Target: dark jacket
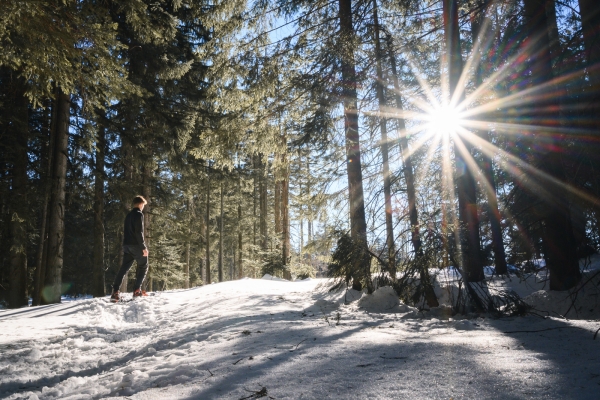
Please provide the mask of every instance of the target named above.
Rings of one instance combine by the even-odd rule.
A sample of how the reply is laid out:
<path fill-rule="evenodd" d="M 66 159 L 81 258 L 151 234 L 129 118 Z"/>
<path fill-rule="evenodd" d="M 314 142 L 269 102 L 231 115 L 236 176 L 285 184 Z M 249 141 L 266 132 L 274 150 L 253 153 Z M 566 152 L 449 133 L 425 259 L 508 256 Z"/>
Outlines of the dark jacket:
<path fill-rule="evenodd" d="M 127 215 L 125 219 L 124 228 L 124 236 L 123 245 L 136 245 L 142 247 L 143 249 L 147 249 L 144 239 L 144 217 L 142 211 L 138 208 L 133 208 Z"/>

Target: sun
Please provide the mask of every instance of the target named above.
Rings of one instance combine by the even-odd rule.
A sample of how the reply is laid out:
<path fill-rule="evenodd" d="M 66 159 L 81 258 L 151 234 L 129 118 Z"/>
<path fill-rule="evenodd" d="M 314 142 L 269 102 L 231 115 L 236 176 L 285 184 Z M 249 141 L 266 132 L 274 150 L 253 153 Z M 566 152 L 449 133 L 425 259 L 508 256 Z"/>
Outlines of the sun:
<path fill-rule="evenodd" d="M 429 111 L 426 119 L 427 127 L 427 131 L 433 136 L 451 136 L 461 129 L 463 122 L 460 111 L 457 109 L 450 106 L 441 106 Z"/>

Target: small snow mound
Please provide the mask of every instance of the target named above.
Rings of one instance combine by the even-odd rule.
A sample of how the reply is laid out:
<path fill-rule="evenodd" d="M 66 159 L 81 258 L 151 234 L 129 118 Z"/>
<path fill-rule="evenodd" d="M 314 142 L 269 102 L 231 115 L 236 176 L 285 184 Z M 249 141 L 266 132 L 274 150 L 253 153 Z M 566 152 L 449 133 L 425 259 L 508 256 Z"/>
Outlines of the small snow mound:
<path fill-rule="evenodd" d="M 433 318 L 444 319 L 448 319 L 453 316 L 452 315 L 452 307 L 448 305 L 441 304 L 439 307 L 435 307 L 430 309 L 429 312 L 429 316 Z"/>
<path fill-rule="evenodd" d="M 588 283 L 582 286 L 579 285 L 575 288 L 569 291 L 558 291 L 540 290 L 533 293 L 523 299 L 523 301 L 532 307 L 535 311 L 547 314 L 551 316 L 561 316 L 572 319 L 585 319 L 596 320 L 600 319 L 600 292 L 599 288 L 600 280 L 600 274 L 596 275 L 597 271 L 583 273 L 582 282 L 586 282 L 591 279 Z"/>
<path fill-rule="evenodd" d="M 345 291 L 344 295 L 340 300 L 345 303 L 349 303 L 348 304 L 361 299 L 364 294 L 362 291 L 358 291 L 354 289 L 347 289 L 349 290 Z"/>
<path fill-rule="evenodd" d="M 287 280 L 277 277 L 273 276 L 269 274 L 265 274 L 261 279 L 267 280 L 280 281 L 287 281 Z"/>
<path fill-rule="evenodd" d="M 323 299 L 318 300 L 312 305 L 304 309 L 304 312 L 311 312 L 317 314 L 321 313 L 326 314 L 331 312 L 339 308 L 340 304 L 338 302 L 325 300 Z"/>
<path fill-rule="evenodd" d="M 378 289 L 370 295 L 362 296 L 358 302 L 358 307 L 370 312 L 387 312 L 400 311 L 397 309 L 400 304 L 398 296 L 392 287 L 386 286 Z"/>
<path fill-rule="evenodd" d="M 457 322 L 454 324 L 456 330 L 468 331 L 476 329 L 476 327 L 471 321 L 467 320 L 461 320 Z"/>
<path fill-rule="evenodd" d="M 42 358 L 42 354 L 40 350 L 36 348 L 32 348 L 28 355 L 27 356 L 27 360 L 31 362 L 35 362 Z"/>

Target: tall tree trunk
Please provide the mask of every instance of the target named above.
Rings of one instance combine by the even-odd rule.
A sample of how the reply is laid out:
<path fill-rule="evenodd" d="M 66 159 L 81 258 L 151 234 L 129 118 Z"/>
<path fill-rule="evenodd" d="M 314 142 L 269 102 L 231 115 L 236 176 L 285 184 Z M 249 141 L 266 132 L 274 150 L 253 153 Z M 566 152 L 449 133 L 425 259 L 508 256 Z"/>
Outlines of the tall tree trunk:
<path fill-rule="evenodd" d="M 384 83 L 382 67 L 382 56 L 379 27 L 377 5 L 377 1 L 373 0 L 374 40 L 375 40 L 376 64 L 377 81 L 376 88 L 379 105 L 380 115 L 379 120 L 380 124 L 381 138 L 380 145 L 382 157 L 384 200 L 385 208 L 386 238 L 386 242 L 388 253 L 388 271 L 392 280 L 396 281 L 396 252 L 394 238 L 391 187 L 391 178 L 389 164 L 389 143 L 387 133 L 387 118 L 384 116 L 387 111 L 387 102 L 384 87 Z"/>
<path fill-rule="evenodd" d="M 484 187 L 486 194 L 488 211 L 492 236 L 492 246 L 494 253 L 495 272 L 500 275 L 508 273 L 507 268 L 506 257 L 502 234 L 501 219 L 498 206 L 495 177 L 493 166 L 493 159 L 489 154 L 482 150 L 481 161 L 481 168 L 485 179 L 488 183 Z M 481 10 L 472 14 L 471 21 L 471 30 L 473 43 L 477 43 L 483 25 L 483 20 L 486 11 L 488 0 L 479 0 L 477 4 Z M 482 62 L 477 64 L 475 74 L 475 83 L 477 87 L 481 86 L 483 82 Z M 478 135 L 483 138 L 486 142 L 491 143 L 491 138 L 488 131 L 477 131 Z M 479 59 L 481 54 L 473 55 L 474 59 Z"/>
<path fill-rule="evenodd" d="M 304 208 L 302 203 L 298 206 L 300 207 L 299 215 L 300 221 L 299 219 L 300 243 L 300 253 L 302 254 L 304 246 L 304 218 L 303 220 L 304 212 Z M 299 182 L 299 193 L 302 194 L 302 184 L 303 183 Z"/>
<path fill-rule="evenodd" d="M 544 252 L 547 267 L 550 273 L 550 290 L 566 290 L 576 285 L 581 278 L 576 252 L 576 245 L 572 227 L 567 191 L 561 185 L 552 183 L 545 183 L 544 187 L 550 195 L 540 200 L 545 203 L 543 220 L 544 225 L 543 230 Z M 528 38 L 525 44 L 529 59 L 532 79 L 531 86 L 548 83 L 553 77 L 552 71 L 548 22 L 546 11 L 546 2 L 551 0 L 524 0 L 524 17 Z M 561 154 L 560 149 L 566 139 L 562 136 L 548 134 L 543 136 L 545 141 L 554 138 L 553 146 L 549 143 L 544 147 L 552 149 L 542 154 L 537 155 L 539 168 L 560 182 L 566 182 L 566 177 Z M 545 95 L 545 99 L 538 99 L 532 106 L 536 107 L 536 113 L 532 117 L 543 125 L 548 118 L 553 119 L 557 116 L 547 115 L 548 111 L 543 111 L 546 107 L 556 109 L 558 100 Z"/>
<path fill-rule="evenodd" d="M 282 252 L 283 264 L 287 267 L 289 267 L 290 259 L 290 247 L 291 243 L 290 238 L 289 209 L 289 170 L 287 156 L 287 136 L 285 133 L 281 136 L 285 153 L 282 156 L 283 160 L 282 164 L 284 165 L 283 174 L 283 179 L 280 183 L 281 187 L 281 211 L 282 245 Z M 286 268 L 283 275 L 284 279 L 292 280 L 290 269 Z"/>
<path fill-rule="evenodd" d="M 454 136 L 454 151 L 456 170 L 456 181 L 458 192 L 459 214 L 459 233 L 461 249 L 461 261 L 464 282 L 479 282 L 484 280 L 483 265 L 480 252 L 480 243 L 479 220 L 477 209 L 475 179 L 467 161 L 471 156 L 472 145 L 467 141 L 462 141 L 460 137 Z M 456 90 L 463 90 L 458 85 L 462 72 L 463 66 L 460 43 L 458 17 L 458 6 L 456 0 L 443 0 L 444 28 L 449 84 L 449 99 L 454 98 Z M 464 99 L 464 93 L 459 96 L 458 100 Z M 460 141 L 464 143 L 463 147 L 456 143 Z"/>
<path fill-rule="evenodd" d="M 589 77 L 592 88 L 593 96 L 593 102 L 597 108 L 600 106 L 600 31 L 598 28 L 600 25 L 600 3 L 596 0 L 579 0 L 579 4 L 583 34 L 587 65 L 590 69 L 589 73 Z M 596 114 L 596 121 L 599 119 Z"/>
<path fill-rule="evenodd" d="M 218 281 L 221 282 L 223 281 L 223 244 L 224 236 L 223 238 L 224 226 L 224 190 L 223 183 L 224 177 L 221 177 L 220 184 L 220 206 L 219 229 L 219 244 L 218 267 Z"/>
<path fill-rule="evenodd" d="M 28 101 L 24 95 L 25 83 L 19 78 L 14 87 L 14 111 L 12 124 L 9 128 L 15 143 L 12 149 L 13 162 L 11 199 L 10 218 L 10 231 L 12 242 L 10 248 L 10 287 L 8 295 L 8 308 L 16 308 L 28 305 L 27 286 L 27 223 L 28 219 L 27 194 L 28 179 L 27 175 L 29 126 L 28 121 Z"/>
<path fill-rule="evenodd" d="M 120 292 L 125 293 L 127 292 L 128 279 L 127 275 L 125 275 L 119 288 L 118 289 Z M 122 266 L 123 262 L 124 254 L 122 248 L 121 248 L 118 254 L 118 259 L 117 264 L 119 268 Z M 124 238 L 123 239 L 123 234 L 121 231 L 119 234 L 119 242 L 122 246 Z"/>
<path fill-rule="evenodd" d="M 419 228 L 418 211 L 416 204 L 416 193 L 412 156 L 409 150 L 405 122 L 403 118 L 397 118 L 399 137 L 400 153 L 403 164 L 403 172 L 407 189 L 407 195 L 409 206 L 409 219 L 411 227 L 411 241 L 415 254 L 415 258 L 421 257 L 423 254 Z M 395 95 L 396 107 L 399 113 L 403 110 L 402 98 L 401 97 L 396 62 L 396 56 L 393 47 L 392 38 L 388 36 L 387 44 L 393 79 Z M 421 268 L 420 273 L 421 282 L 425 282 L 424 289 L 425 299 L 429 307 L 437 307 L 439 304 L 432 285 L 428 283 L 431 281 L 427 268 Z"/>
<path fill-rule="evenodd" d="M 99 123 L 98 135 L 96 143 L 95 177 L 94 190 L 94 232 L 93 255 L 93 268 L 92 295 L 95 297 L 103 297 L 106 293 L 105 285 L 104 266 L 104 190 L 105 180 L 104 176 L 106 139 L 105 141 L 105 129 L 103 124 Z"/>
<path fill-rule="evenodd" d="M 241 169 L 238 165 L 239 172 L 238 181 L 238 216 L 238 258 L 237 256 L 238 279 L 243 279 L 243 247 L 242 224 L 242 202 L 241 179 Z"/>
<path fill-rule="evenodd" d="M 152 146 L 150 143 L 149 148 L 149 155 L 142 168 L 142 179 L 143 185 L 142 189 L 143 197 L 146 199 L 147 203 L 144 207 L 144 240 L 150 252 L 150 248 L 152 235 L 152 202 L 151 198 L 152 194 L 152 186 L 154 182 L 154 172 L 152 162 L 153 162 L 152 151 Z M 147 277 L 149 277 L 153 274 L 149 254 L 148 259 Z M 148 287 L 149 279 L 146 279 L 143 283 L 143 287 Z"/>
<path fill-rule="evenodd" d="M 309 204 L 307 204 L 307 243 L 310 243 L 313 239 L 313 225 L 312 227 L 313 219 L 313 214 L 312 209 L 313 211 L 312 200 L 311 183 L 310 179 L 311 175 L 310 167 L 309 156 L 307 156 L 306 164 L 307 168 L 307 197 L 309 200 Z"/>
<path fill-rule="evenodd" d="M 267 186 L 266 165 L 262 161 L 262 156 L 260 155 L 258 156 L 259 164 L 259 174 L 260 172 L 259 181 L 259 195 L 260 217 L 260 221 L 259 228 L 260 226 L 261 247 L 263 251 L 267 251 L 268 249 L 267 217 Z"/>
<path fill-rule="evenodd" d="M 307 177 L 310 177 L 307 180 L 307 198 L 309 199 L 309 203 L 307 206 L 307 243 L 309 243 L 314 239 L 313 237 L 314 233 L 313 228 L 313 211 L 312 198 L 311 183 L 310 179 L 311 175 L 310 164 L 310 158 L 307 154 L 306 166 L 307 164 Z"/>
<path fill-rule="evenodd" d="M 253 241 L 254 251 L 256 251 L 257 241 L 257 235 L 258 231 L 257 226 L 257 220 L 258 216 L 257 207 L 258 206 L 257 201 L 258 179 L 258 172 L 260 169 L 256 154 L 252 158 L 253 162 Z"/>
<path fill-rule="evenodd" d="M 206 227 L 206 263 L 205 261 L 206 279 L 205 284 L 211 284 L 211 276 L 210 253 L 210 173 L 210 162 L 207 169 L 207 176 L 206 199 L 206 215 L 205 219 Z"/>
<path fill-rule="evenodd" d="M 549 47 L 551 55 L 552 65 L 557 65 L 559 62 L 559 58 L 561 53 L 560 42 L 557 19 L 556 16 L 556 8 L 555 1 L 554 0 L 550 1 L 546 1 L 545 8 L 546 6 L 546 12 L 548 27 Z"/>
<path fill-rule="evenodd" d="M 134 178 L 134 161 L 132 147 L 128 136 L 122 134 L 121 138 L 122 144 L 121 150 L 124 175 L 124 196 L 122 199 L 123 210 L 124 214 L 128 213 L 130 209 L 130 205 L 133 198 L 137 193 L 134 194 L 131 189 L 135 187 L 136 182 L 136 178 Z M 124 278 L 118 290 L 123 293 L 127 293 L 128 279 L 129 273 L 124 276 Z M 121 267 L 123 260 L 123 252 L 121 248 L 119 253 L 118 264 L 118 268 Z M 121 236 L 120 244 L 123 245 L 123 237 Z M 131 118 L 136 118 L 136 115 L 131 115 Z"/>
<path fill-rule="evenodd" d="M 370 293 L 373 289 L 370 277 L 370 259 L 367 252 L 367 229 L 364 202 L 364 197 L 362 177 L 361 152 L 359 138 L 357 86 L 357 78 L 354 59 L 355 35 L 352 19 L 352 0 L 339 0 L 340 38 L 340 44 L 342 49 L 341 66 L 343 89 L 343 103 L 344 109 L 345 131 L 349 196 L 350 231 L 352 238 L 363 246 L 365 251 L 365 256 L 356 262 L 364 277 Z M 353 276 L 353 287 L 358 290 L 362 289 L 362 284 Z"/>
<path fill-rule="evenodd" d="M 191 236 L 192 238 L 191 229 L 192 215 L 191 208 L 191 204 L 193 200 L 191 196 L 189 197 L 187 206 L 188 208 L 188 229 L 186 241 L 186 262 L 184 266 L 184 288 L 189 290 L 190 284 L 189 274 L 190 268 L 191 243 Z"/>
<path fill-rule="evenodd" d="M 37 306 L 41 304 L 41 296 L 44 285 L 45 278 L 47 247 L 48 204 L 52 187 L 52 165 L 54 142 L 53 130 L 49 123 L 52 119 L 52 113 L 57 109 L 49 100 L 47 108 L 51 111 L 51 115 L 44 116 L 43 126 L 42 130 L 47 137 L 47 141 L 44 145 L 42 158 L 45 169 L 43 176 L 42 208 L 40 232 L 40 243 L 39 241 L 36 257 L 36 266 L 34 278 L 34 290 L 32 298 L 32 305 Z"/>
<path fill-rule="evenodd" d="M 596 131 L 596 137 L 600 131 L 600 28 L 600 3 L 596 0 L 579 0 L 579 4 L 583 34 L 584 50 L 585 48 L 587 73 L 589 80 L 589 93 L 585 98 L 585 111 L 582 120 L 587 122 L 584 127 Z M 588 149 L 588 156 L 591 160 L 596 171 L 600 170 L 600 140 L 596 140 L 592 141 L 586 141 L 585 145 Z M 600 187 L 596 179 L 592 184 L 594 188 L 594 192 L 596 196 L 600 196 Z M 597 213 L 600 211 L 597 206 L 595 212 Z M 578 124 L 583 125 L 581 121 Z"/>
<path fill-rule="evenodd" d="M 282 230 L 281 221 L 282 214 L 281 207 L 281 201 L 282 184 L 279 178 L 277 173 L 275 173 L 274 182 L 275 180 L 274 187 L 274 212 L 275 234 L 278 239 L 281 240 L 281 234 Z"/>
<path fill-rule="evenodd" d="M 46 270 L 45 287 L 42 298 L 42 304 L 61 303 L 64 234 L 65 198 L 68 146 L 69 121 L 70 117 L 70 96 L 58 88 L 56 102 L 57 109 L 55 115 L 56 120 L 53 124 L 55 131 L 55 145 L 53 159 L 53 180 L 49 213 L 47 266 Z"/>
<path fill-rule="evenodd" d="M 229 265 L 229 279 L 230 281 L 234 279 L 234 269 L 236 261 L 236 253 L 234 248 L 231 253 L 231 255 Z"/>

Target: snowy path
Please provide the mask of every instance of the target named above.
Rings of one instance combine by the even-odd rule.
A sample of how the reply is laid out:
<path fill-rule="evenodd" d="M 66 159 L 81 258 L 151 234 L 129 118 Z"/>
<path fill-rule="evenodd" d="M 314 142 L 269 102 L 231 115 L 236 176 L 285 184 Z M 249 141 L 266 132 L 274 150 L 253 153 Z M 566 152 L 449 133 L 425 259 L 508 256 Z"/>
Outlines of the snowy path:
<path fill-rule="evenodd" d="M 331 398 L 432 399 L 600 399 L 600 338 L 592 339 L 600 324 L 596 321 L 569 321 L 532 317 L 497 320 L 443 320 L 418 318 L 403 305 L 384 312 L 367 312 L 358 308 L 357 302 L 343 306 L 344 293 L 330 295 L 317 286 L 323 281 L 284 282 L 246 279 L 182 291 L 169 292 L 123 304 L 110 304 L 104 299 L 93 299 L 37 308 L 0 311 L 0 397 L 12 399 L 58 398 L 63 399 L 105 398 L 156 399 L 241 399 L 265 388 L 272 398 L 313 399 Z"/>

